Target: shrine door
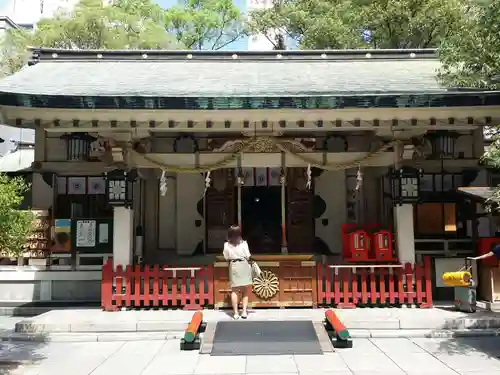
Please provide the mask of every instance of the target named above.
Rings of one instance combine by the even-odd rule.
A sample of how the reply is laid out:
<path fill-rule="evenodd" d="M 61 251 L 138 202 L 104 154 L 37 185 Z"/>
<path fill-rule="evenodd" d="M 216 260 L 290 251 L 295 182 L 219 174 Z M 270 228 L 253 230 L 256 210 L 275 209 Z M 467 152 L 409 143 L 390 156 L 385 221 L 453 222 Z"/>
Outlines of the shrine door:
<path fill-rule="evenodd" d="M 205 198 L 206 210 L 206 229 L 207 253 L 218 253 L 222 254 L 223 245 L 226 240 L 228 228 L 232 225 L 236 223 L 235 202 L 235 183 L 234 174 L 232 169 L 220 169 L 212 172 L 212 180 L 211 187 L 207 190 Z"/>
<path fill-rule="evenodd" d="M 292 253 L 313 253 L 314 231 L 313 208 L 313 192 L 306 187 L 307 178 L 306 177 L 306 168 L 288 168 L 287 173 L 287 233 L 288 251 Z"/>

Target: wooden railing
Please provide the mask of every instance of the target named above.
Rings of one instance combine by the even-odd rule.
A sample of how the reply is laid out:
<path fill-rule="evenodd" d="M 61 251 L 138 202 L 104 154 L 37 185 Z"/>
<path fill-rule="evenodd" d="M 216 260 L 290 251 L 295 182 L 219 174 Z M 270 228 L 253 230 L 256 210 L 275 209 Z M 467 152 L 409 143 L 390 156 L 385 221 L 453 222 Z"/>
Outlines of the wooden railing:
<path fill-rule="evenodd" d="M 423 266 L 418 264 L 394 265 L 317 265 L 318 279 L 318 305 L 329 306 L 340 308 L 353 308 L 359 306 L 389 306 L 416 305 L 422 308 L 432 308 L 431 262 L 429 257 L 425 257 Z"/>
<path fill-rule="evenodd" d="M 128 266 L 124 268 L 119 265 L 114 270 L 111 258 L 102 268 L 102 287 L 101 291 L 102 307 L 105 311 L 116 311 L 123 307 L 128 308 L 144 308 L 153 307 L 174 308 L 181 307 L 185 309 L 199 309 L 204 306 L 213 306 L 214 293 L 213 288 L 213 266 L 193 267 L 161 267 L 157 265 L 151 267 L 147 265 L 143 267 L 138 266 Z"/>
<path fill-rule="evenodd" d="M 431 262 L 429 257 L 424 257 L 424 265 L 336 265 L 320 264 L 316 265 L 316 271 L 312 270 L 312 280 L 318 288 L 311 301 L 311 306 L 324 306 L 342 308 L 350 308 L 365 306 L 391 306 L 416 305 L 422 308 L 432 308 Z M 197 309 L 204 307 L 213 307 L 217 301 L 213 266 L 188 267 L 132 266 L 114 268 L 110 258 L 102 268 L 102 308 L 107 311 L 116 311 L 122 308 L 147 308 L 151 307 Z M 286 262 L 280 267 L 286 267 Z"/>

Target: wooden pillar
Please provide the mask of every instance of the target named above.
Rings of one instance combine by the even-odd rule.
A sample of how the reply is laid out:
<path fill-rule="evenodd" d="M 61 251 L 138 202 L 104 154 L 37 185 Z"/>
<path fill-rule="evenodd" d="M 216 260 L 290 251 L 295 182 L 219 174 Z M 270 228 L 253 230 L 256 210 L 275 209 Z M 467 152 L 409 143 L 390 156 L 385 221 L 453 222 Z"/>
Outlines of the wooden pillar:
<path fill-rule="evenodd" d="M 285 159 L 286 155 L 283 151 L 281 154 L 281 172 L 280 176 L 281 194 L 281 234 L 282 232 L 281 239 L 281 254 L 288 254 L 287 233 L 286 224 L 287 220 L 286 213 L 286 174 Z"/>
<path fill-rule="evenodd" d="M 241 229 L 242 227 L 242 184 L 240 180 L 240 177 L 238 177 L 237 192 L 237 213 L 238 225 Z"/>
<path fill-rule="evenodd" d="M 393 207 L 393 214 L 395 230 L 397 249 L 398 257 L 401 263 L 410 263 L 414 265 L 416 261 L 414 231 L 414 209 L 412 204 L 404 204 Z M 402 167 L 402 163 L 401 150 L 403 146 L 399 143 L 394 146 L 395 156 L 394 166 L 396 170 Z"/>
<path fill-rule="evenodd" d="M 242 186 L 244 182 L 244 176 L 242 170 L 242 168 L 241 153 L 238 158 L 238 167 L 237 171 L 238 175 L 237 178 L 237 213 L 238 225 L 242 230 Z"/>
<path fill-rule="evenodd" d="M 208 242 L 207 218 L 207 198 L 206 200 L 207 192 L 209 186 L 207 186 L 207 181 L 206 181 L 209 176 L 210 175 L 206 175 L 205 182 L 206 185 L 205 190 L 203 195 L 202 206 L 203 222 L 205 230 L 204 231 L 203 250 L 203 254 L 207 254 Z"/>

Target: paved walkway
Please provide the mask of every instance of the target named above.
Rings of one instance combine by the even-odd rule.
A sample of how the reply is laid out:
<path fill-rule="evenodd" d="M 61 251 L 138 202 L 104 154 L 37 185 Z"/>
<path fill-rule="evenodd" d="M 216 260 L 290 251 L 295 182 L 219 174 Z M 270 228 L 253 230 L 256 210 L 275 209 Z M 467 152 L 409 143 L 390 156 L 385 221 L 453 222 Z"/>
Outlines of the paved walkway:
<path fill-rule="evenodd" d="M 0 316 L 0 332 L 4 330 L 12 330 L 15 328 L 15 324 L 23 319 L 24 318 L 20 317 Z"/>
<path fill-rule="evenodd" d="M 500 375 L 500 338 L 462 339 L 402 339 L 356 339 L 352 349 L 340 349 L 335 353 L 316 356 L 267 356 L 235 357 L 213 357 L 192 352 L 179 352 L 179 340 L 159 341 L 73 343 L 51 343 L 45 344 L 0 342 L 0 374 L 21 375 L 107 375 L 111 374 L 128 375 L 264 375 L 409 375 Z M 35 360 L 37 364 L 25 364 L 13 370 L 2 370 L 2 364 L 9 360 L 18 361 Z"/>

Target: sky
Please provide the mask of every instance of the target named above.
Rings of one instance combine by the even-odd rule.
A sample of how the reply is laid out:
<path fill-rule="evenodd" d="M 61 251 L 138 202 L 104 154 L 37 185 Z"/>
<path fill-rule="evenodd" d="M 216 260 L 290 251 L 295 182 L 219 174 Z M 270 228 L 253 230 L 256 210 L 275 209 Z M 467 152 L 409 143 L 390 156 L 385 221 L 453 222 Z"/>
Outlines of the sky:
<path fill-rule="evenodd" d="M 245 37 L 223 48 L 223 50 L 246 50 L 248 43 L 248 37 Z M 175 4 L 178 0 L 157 0 L 155 2 L 165 9 L 169 8 Z M 233 2 L 242 12 L 246 12 L 247 8 L 247 0 L 233 0 Z M 0 0 L 1 2 L 5 0 Z"/>

